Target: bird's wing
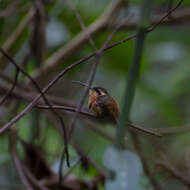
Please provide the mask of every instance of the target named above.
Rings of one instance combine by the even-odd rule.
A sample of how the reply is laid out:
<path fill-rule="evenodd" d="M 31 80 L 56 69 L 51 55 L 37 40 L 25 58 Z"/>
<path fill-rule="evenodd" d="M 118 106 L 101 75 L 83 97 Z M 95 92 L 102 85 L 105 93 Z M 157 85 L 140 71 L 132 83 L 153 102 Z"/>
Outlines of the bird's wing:
<path fill-rule="evenodd" d="M 99 96 L 97 100 L 98 104 L 101 106 L 104 117 L 114 123 L 117 123 L 118 118 L 119 114 L 118 104 L 117 103 L 111 96 L 105 95 L 103 96 Z"/>

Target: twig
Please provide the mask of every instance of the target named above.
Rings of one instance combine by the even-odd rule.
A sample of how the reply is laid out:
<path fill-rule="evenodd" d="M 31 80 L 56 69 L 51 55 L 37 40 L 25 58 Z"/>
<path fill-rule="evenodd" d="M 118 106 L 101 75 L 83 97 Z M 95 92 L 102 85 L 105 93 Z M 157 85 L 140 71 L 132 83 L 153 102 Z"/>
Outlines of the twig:
<path fill-rule="evenodd" d="M 190 182 L 189 177 L 183 174 L 182 172 L 178 171 L 168 159 L 165 154 L 162 154 L 161 156 L 161 160 L 155 162 L 157 163 L 157 164 L 162 166 L 177 179 L 181 181 L 184 184 L 190 188 Z"/>
<path fill-rule="evenodd" d="M 55 109 L 67 111 L 72 112 L 76 112 L 76 110 L 77 112 L 76 107 L 66 106 L 53 105 L 51 106 Z M 90 112 L 81 110 L 79 113 L 88 117 L 97 118 L 95 115 Z M 50 107 L 46 105 L 37 105 L 34 107 L 41 109 L 50 109 Z"/>
<path fill-rule="evenodd" d="M 156 129 L 151 128 L 147 128 L 139 126 L 130 122 L 127 122 L 127 126 L 132 130 L 139 131 L 145 134 L 153 135 L 154 136 L 161 137 L 164 135 L 160 132 L 155 130 Z"/>
<path fill-rule="evenodd" d="M 173 4 L 173 0 L 169 0 L 167 10 L 168 8 L 168 11 L 172 9 Z M 171 18 L 172 20 L 172 15 L 170 13 L 168 16 L 169 21 Z"/>
<path fill-rule="evenodd" d="M 151 32 L 152 31 L 159 25 L 170 15 L 171 15 L 172 11 L 173 12 L 182 4 L 183 0 L 180 0 L 176 5 L 176 6 L 167 12 L 167 14 L 160 19 L 159 22 L 158 22 L 154 25 L 148 29 L 148 32 Z"/>
<path fill-rule="evenodd" d="M 0 101 L 0 106 L 4 103 L 9 96 L 13 91 L 15 88 L 17 84 L 19 72 L 18 68 L 16 68 L 15 74 L 14 81 L 11 88 L 10 89 L 6 94 Z"/>
<path fill-rule="evenodd" d="M 161 137 L 165 134 L 160 131 L 155 130 L 157 129 L 151 128 L 147 128 L 140 126 L 137 125 L 133 123 L 129 122 L 127 122 L 127 124 L 130 130 L 131 130 L 135 132 L 140 132 L 146 134 L 152 135 L 154 136 Z M 56 109 L 64 111 L 72 112 L 76 112 L 76 107 L 66 106 L 52 105 L 54 109 Z M 100 122 L 105 122 L 103 121 L 99 118 L 98 118 L 93 114 L 90 112 L 83 110 L 78 113 L 81 115 L 83 115 L 89 118 L 96 119 L 96 121 L 102 123 Z M 43 105 L 36 105 L 37 108 L 42 109 L 49 109 L 49 106 Z M 96 131 L 98 130 L 98 133 L 103 133 L 103 131 L 102 131 L 97 127 L 96 127 L 93 129 L 93 126 L 92 126 L 89 128 Z M 110 137 L 107 138 L 110 139 Z M 190 131 L 190 128 L 189 129 Z"/>
<path fill-rule="evenodd" d="M 5 81 L 12 84 L 16 81 L 14 80 L 5 74 L 4 72 L 0 72 L 0 78 L 1 78 Z M 21 63 L 21 66 L 25 67 L 28 62 L 30 58 L 30 54 L 28 54 L 25 56 L 24 57 Z M 18 82 L 17 81 L 16 87 L 22 90 L 25 90 L 26 88 L 26 86 Z"/>

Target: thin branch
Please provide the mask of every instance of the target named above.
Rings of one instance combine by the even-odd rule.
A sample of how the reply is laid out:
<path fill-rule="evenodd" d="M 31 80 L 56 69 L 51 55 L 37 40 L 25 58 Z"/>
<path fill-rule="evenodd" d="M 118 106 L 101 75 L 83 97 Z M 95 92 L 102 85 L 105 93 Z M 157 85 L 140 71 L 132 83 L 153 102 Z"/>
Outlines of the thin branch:
<path fill-rule="evenodd" d="M 179 180 L 188 187 L 190 188 L 190 183 L 189 176 L 187 175 L 183 175 L 185 174 L 181 172 L 176 168 L 175 167 L 168 159 L 165 154 L 162 154 L 161 156 L 161 160 L 155 162 L 158 163 L 156 164 L 163 166 L 171 175 L 172 173 L 172 176 Z"/>
<path fill-rule="evenodd" d="M 0 71 L 0 78 L 7 82 L 8 83 L 12 84 L 13 86 L 13 83 L 16 81 L 14 80 L 5 74 L 4 72 Z M 28 55 L 25 55 L 20 65 L 25 67 L 28 62 L 30 58 L 30 54 L 26 54 Z M 24 84 L 17 82 L 16 87 L 17 88 L 19 88 L 21 90 L 26 90 L 26 86 Z"/>
<path fill-rule="evenodd" d="M 77 112 L 77 107 L 64 106 L 56 105 L 52 105 L 53 108 L 59 110 L 67 111 L 72 112 Z M 79 113 L 83 115 L 89 117 L 98 119 L 97 118 L 95 115 L 88 111 L 81 110 Z M 46 105 L 37 105 L 34 107 L 41 109 L 50 109 L 50 107 Z"/>
<path fill-rule="evenodd" d="M 137 125 L 130 122 L 127 122 L 127 126 L 132 130 L 141 132 L 145 134 L 154 135 L 152 136 L 162 137 L 163 135 L 161 132 L 156 130 L 152 128 L 147 128 L 140 126 Z"/>
<path fill-rule="evenodd" d="M 129 122 L 127 122 L 128 127 L 132 130 L 136 132 L 137 131 L 141 132 L 142 133 L 151 135 L 159 137 L 163 137 L 161 136 L 165 133 L 162 134 L 162 132 L 158 131 L 153 128 L 147 128 L 140 126 L 137 125 L 133 123 Z M 51 106 L 55 109 L 71 112 L 75 112 L 77 111 L 76 107 L 65 106 L 53 105 Z M 95 119 L 100 122 L 105 122 L 99 118 L 98 118 L 93 114 L 92 113 L 87 111 L 82 110 L 78 113 L 85 116 L 89 118 Z M 50 107 L 46 105 L 36 105 L 36 108 L 43 109 L 50 109 Z"/>
<path fill-rule="evenodd" d="M 159 22 L 158 22 L 154 25 L 148 29 L 148 32 L 151 32 L 152 31 L 158 26 L 166 19 L 167 19 L 170 14 L 171 16 L 172 11 L 173 12 L 182 4 L 183 0 L 180 0 L 176 5 L 176 6 L 167 12 L 167 14 L 160 19 Z"/>
<path fill-rule="evenodd" d="M 5 104 L 6 99 L 8 98 L 15 88 L 17 84 L 19 72 L 18 68 L 16 68 L 15 74 L 14 81 L 11 88 L 10 89 L 6 94 L 0 101 L 0 107 L 4 102 Z"/>

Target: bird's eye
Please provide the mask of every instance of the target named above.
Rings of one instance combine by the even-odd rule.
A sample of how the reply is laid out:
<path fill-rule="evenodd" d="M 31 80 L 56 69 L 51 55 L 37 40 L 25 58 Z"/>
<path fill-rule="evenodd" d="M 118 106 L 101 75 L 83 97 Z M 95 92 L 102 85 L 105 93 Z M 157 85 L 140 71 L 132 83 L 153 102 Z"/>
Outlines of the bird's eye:
<path fill-rule="evenodd" d="M 93 89 L 95 90 L 97 94 L 101 95 L 101 91 L 98 89 Z"/>

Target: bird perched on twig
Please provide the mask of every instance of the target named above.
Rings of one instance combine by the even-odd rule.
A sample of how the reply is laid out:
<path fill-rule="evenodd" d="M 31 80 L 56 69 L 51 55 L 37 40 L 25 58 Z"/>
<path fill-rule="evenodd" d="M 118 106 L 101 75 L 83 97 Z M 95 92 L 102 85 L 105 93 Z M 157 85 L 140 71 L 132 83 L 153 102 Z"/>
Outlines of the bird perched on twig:
<path fill-rule="evenodd" d="M 99 118 L 103 119 L 105 121 L 110 122 L 114 124 L 117 124 L 119 115 L 119 109 L 117 101 L 112 97 L 111 97 L 107 91 L 107 90 L 102 87 L 92 87 L 94 88 L 89 88 L 89 94 L 88 105 L 89 109 L 93 114 Z M 76 83 L 84 86 L 88 86 L 78 81 L 73 81 L 73 83 Z"/>
<path fill-rule="evenodd" d="M 100 87 L 92 87 L 94 88 L 90 89 L 89 95 L 88 106 L 92 113 L 93 113 L 98 117 L 105 120 L 106 121 L 113 122 L 111 123 L 117 124 L 118 122 L 119 113 L 119 109 L 117 101 L 112 97 L 109 94 L 104 88 Z"/>
<path fill-rule="evenodd" d="M 83 86 L 85 86 L 89 88 L 89 93 L 88 106 L 90 111 L 97 117 L 101 119 L 106 122 L 110 122 L 116 125 L 117 123 L 118 125 L 119 113 L 119 109 L 117 101 L 112 97 L 111 97 L 107 91 L 107 90 L 102 87 L 90 87 L 87 85 L 81 82 L 77 81 L 71 81 L 74 83 L 79 84 Z M 131 129 L 134 129 L 141 132 L 156 136 L 162 136 L 161 134 L 151 129 L 149 129 L 142 127 L 134 125 L 132 122 L 128 121 L 127 124 Z"/>

